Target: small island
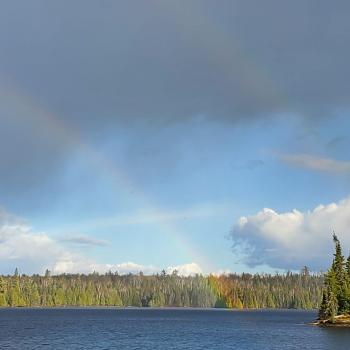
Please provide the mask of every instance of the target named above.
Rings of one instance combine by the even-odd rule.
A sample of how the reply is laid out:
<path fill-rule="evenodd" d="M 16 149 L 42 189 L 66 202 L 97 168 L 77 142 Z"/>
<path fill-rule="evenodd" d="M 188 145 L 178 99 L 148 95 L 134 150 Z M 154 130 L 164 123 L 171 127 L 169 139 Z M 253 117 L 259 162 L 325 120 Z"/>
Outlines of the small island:
<path fill-rule="evenodd" d="M 324 285 L 322 300 L 319 310 L 318 319 L 313 324 L 320 326 L 350 327 L 350 254 L 346 261 L 342 253 L 341 245 L 335 233 L 333 233 L 333 239 L 335 246 L 335 251 L 333 261 L 331 266 L 327 273 L 325 274 Z"/>

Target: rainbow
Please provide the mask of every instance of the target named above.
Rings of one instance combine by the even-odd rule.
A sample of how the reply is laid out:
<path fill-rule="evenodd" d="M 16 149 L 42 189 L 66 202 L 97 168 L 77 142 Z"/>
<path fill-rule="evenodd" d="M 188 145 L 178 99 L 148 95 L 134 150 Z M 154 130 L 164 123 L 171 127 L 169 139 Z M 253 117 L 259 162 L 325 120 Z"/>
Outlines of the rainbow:
<path fill-rule="evenodd" d="M 142 189 L 132 182 L 130 177 L 120 166 L 110 159 L 103 153 L 92 147 L 85 141 L 81 134 L 70 125 L 65 122 L 63 118 L 51 112 L 46 110 L 30 96 L 17 89 L 0 89 L 0 95 L 4 98 L 7 103 L 16 108 L 16 113 L 11 114 L 11 120 L 18 123 L 29 123 L 36 126 L 51 137 L 53 141 L 57 143 L 57 146 L 66 149 L 78 148 L 88 155 L 91 162 L 91 171 L 105 176 L 108 183 L 112 184 L 112 189 L 118 196 L 122 192 L 128 194 L 133 193 L 132 198 L 136 203 L 139 206 L 150 212 L 156 212 L 158 211 L 151 198 Z M 174 249 L 174 251 L 181 251 L 191 262 L 195 262 L 209 271 L 211 267 L 210 263 L 186 237 L 186 233 L 179 230 L 173 222 L 161 220 L 157 223 L 162 233 L 168 237 L 169 243 Z"/>
<path fill-rule="evenodd" d="M 185 6 L 175 3 L 160 1 L 156 3 L 169 15 L 169 19 L 177 26 L 179 31 L 184 32 L 188 40 L 203 51 L 203 55 L 209 57 L 215 69 L 221 71 L 226 78 L 227 94 L 231 94 L 232 90 L 237 87 L 237 80 L 241 89 L 249 91 L 262 104 L 278 100 L 283 105 L 287 99 L 281 87 L 262 69 L 249 56 L 239 44 L 238 40 L 227 34 L 217 23 L 213 24 L 208 16 L 200 13 L 198 8 L 192 8 L 189 2 Z M 12 86 L 10 88 L 0 89 L 0 93 L 6 100 L 17 108 L 17 113 L 10 118 L 17 118 L 19 123 L 25 121 L 39 126 L 55 140 L 59 147 L 70 149 L 79 148 L 89 155 L 92 165 L 90 170 L 94 172 L 103 173 L 112 185 L 117 196 L 122 190 L 126 193 L 133 192 L 133 198 L 138 205 L 150 211 L 158 211 L 152 199 L 144 190 L 131 181 L 131 177 L 117 164 L 103 153 L 89 145 L 81 134 L 59 116 L 50 111 L 45 110 L 34 98 Z M 191 261 L 196 262 L 210 272 L 212 265 L 186 237 L 186 233 L 178 229 L 174 223 L 161 221 L 157 224 L 169 239 L 169 243 L 173 245 L 175 250 L 181 250 Z"/>

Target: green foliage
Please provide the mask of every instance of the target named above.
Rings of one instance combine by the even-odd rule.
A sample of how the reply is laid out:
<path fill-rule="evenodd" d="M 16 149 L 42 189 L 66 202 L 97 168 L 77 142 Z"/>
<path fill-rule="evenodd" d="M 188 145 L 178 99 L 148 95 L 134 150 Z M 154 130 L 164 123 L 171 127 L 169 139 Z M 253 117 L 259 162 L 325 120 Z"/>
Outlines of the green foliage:
<path fill-rule="evenodd" d="M 322 320 L 330 320 L 332 323 L 337 315 L 346 314 L 350 314 L 350 255 L 346 262 L 342 253 L 341 245 L 335 233 L 333 233 L 333 241 L 335 245 L 335 251 L 333 261 L 331 266 L 325 277 L 325 279 L 322 300 L 319 311 L 319 318 Z"/>
<path fill-rule="evenodd" d="M 257 274 L 253 275 L 245 273 L 241 275 L 233 274 L 225 276 L 209 276 L 210 283 L 217 292 L 217 298 L 216 307 L 243 308 L 294 308 L 309 309 L 318 308 L 322 293 L 323 276 L 319 275 L 303 274 L 296 274 L 289 272 L 285 275 Z"/>
<path fill-rule="evenodd" d="M 136 275 L 121 275 L 110 273 L 102 275 L 95 273 L 88 275 L 71 274 L 57 275 L 52 275 L 47 270 L 44 276 L 35 275 L 31 276 L 20 275 L 18 271 L 12 276 L 0 276 L 0 306 L 38 306 L 49 307 L 72 306 L 107 306 L 166 307 L 214 307 L 237 308 L 316 308 L 321 297 L 323 279 L 322 275 L 312 275 L 304 269 L 300 274 L 287 273 L 286 275 L 248 274 L 235 274 L 220 276 L 204 276 L 182 277 L 175 273 L 169 275 L 164 271 L 158 275 L 147 276 L 142 274 Z"/>

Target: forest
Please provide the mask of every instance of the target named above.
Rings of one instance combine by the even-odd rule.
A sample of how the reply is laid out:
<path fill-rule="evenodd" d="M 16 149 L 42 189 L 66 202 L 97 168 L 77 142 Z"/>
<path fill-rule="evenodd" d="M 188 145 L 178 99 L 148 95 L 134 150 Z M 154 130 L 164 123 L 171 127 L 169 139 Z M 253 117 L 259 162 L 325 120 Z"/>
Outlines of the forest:
<path fill-rule="evenodd" d="M 121 275 L 112 272 L 105 274 L 92 273 L 88 275 L 80 274 L 72 274 L 52 275 L 47 270 L 44 276 L 38 275 L 27 276 L 19 274 L 18 269 L 12 276 L 0 276 L 0 307 L 57 307 L 72 306 L 167 307 L 232 308 L 236 309 L 249 308 L 291 308 L 314 309 L 319 307 L 322 296 L 322 288 L 324 281 L 323 274 L 311 274 L 305 266 L 299 273 L 289 272 L 285 274 L 233 274 L 217 276 L 212 275 L 206 276 L 198 275 L 190 277 L 179 276 L 176 272 L 167 275 L 164 270 L 161 274 L 151 275 L 135 274 Z"/>

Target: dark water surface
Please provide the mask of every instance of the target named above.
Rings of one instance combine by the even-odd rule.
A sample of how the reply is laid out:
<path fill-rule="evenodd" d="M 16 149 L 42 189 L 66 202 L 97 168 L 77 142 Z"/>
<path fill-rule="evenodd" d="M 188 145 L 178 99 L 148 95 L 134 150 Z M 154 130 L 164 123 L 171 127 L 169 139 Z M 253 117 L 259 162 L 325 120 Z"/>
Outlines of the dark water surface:
<path fill-rule="evenodd" d="M 153 349 L 242 349 L 247 350 L 284 349 L 314 349 L 320 350 L 327 349 L 350 350 L 350 329 L 320 328 L 304 324 L 315 319 L 316 312 L 289 310 L 232 311 L 224 310 L 168 309 L 0 309 L 0 349 Z"/>

